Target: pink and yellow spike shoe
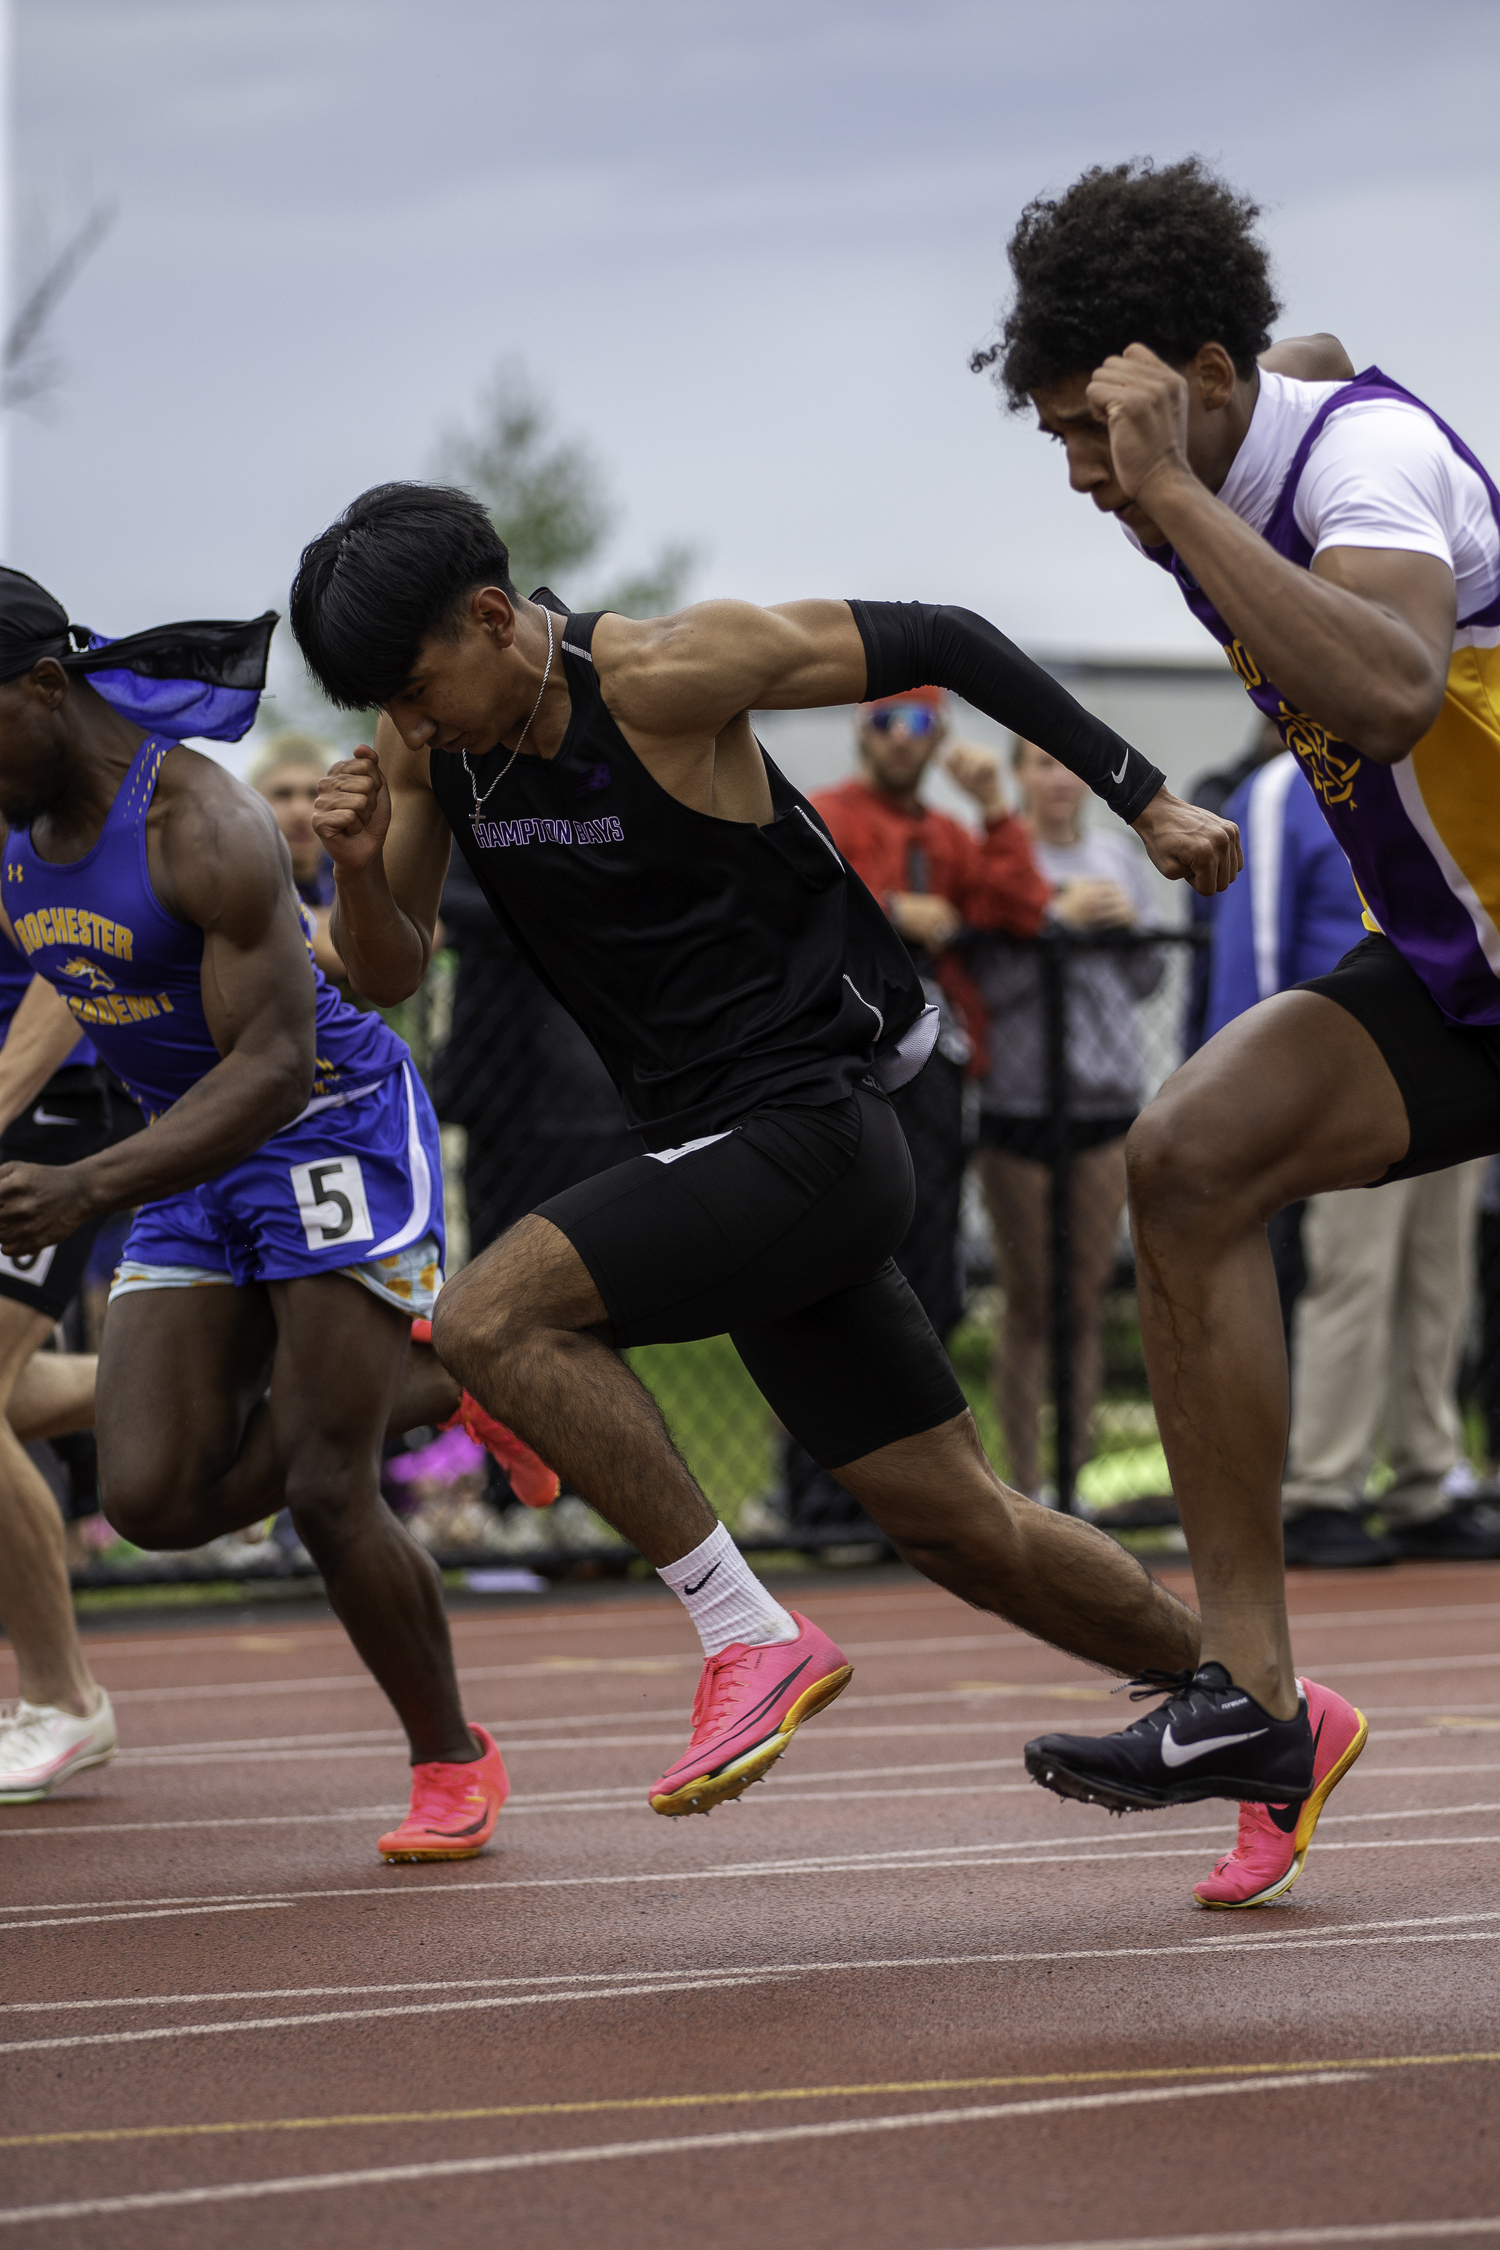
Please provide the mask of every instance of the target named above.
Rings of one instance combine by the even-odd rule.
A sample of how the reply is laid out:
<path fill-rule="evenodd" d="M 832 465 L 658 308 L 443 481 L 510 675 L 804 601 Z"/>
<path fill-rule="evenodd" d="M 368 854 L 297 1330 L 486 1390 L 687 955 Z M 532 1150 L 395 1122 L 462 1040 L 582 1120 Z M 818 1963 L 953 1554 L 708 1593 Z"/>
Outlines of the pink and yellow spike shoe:
<path fill-rule="evenodd" d="M 471 1395 L 464 1391 L 458 1411 L 444 1428 L 461 1427 L 474 1442 L 484 1447 L 505 1471 L 514 1496 L 530 1508 L 548 1508 L 560 1495 L 560 1478 L 522 1439 L 488 1413 Z"/>
<path fill-rule="evenodd" d="M 1193 1891 L 1197 1902 L 1210 1909 L 1238 1909 L 1264 1905 L 1288 1892 L 1301 1873 L 1322 1810 L 1330 1794 L 1360 1756 L 1368 1736 L 1368 1725 L 1362 1713 L 1328 1688 L 1306 1679 L 1299 1680 L 1314 1738 L 1314 1790 L 1301 1804 L 1275 1805 L 1240 1803 L 1236 1846 Z"/>
<path fill-rule="evenodd" d="M 509 1781 L 499 1748 L 485 1729 L 472 1725 L 470 1730 L 481 1747 L 481 1757 L 469 1763 L 430 1761 L 413 1766 L 410 1809 L 402 1824 L 379 1839 L 378 1849 L 387 1863 L 455 1860 L 473 1857 L 487 1844 L 509 1791 Z"/>
<path fill-rule="evenodd" d="M 514 1497 L 529 1507 L 540 1509 L 551 1505 L 560 1495 L 560 1477 L 522 1439 L 486 1411 L 466 1390 L 461 1392 L 459 1407 L 442 1427 L 444 1433 L 459 1428 L 476 1444 L 488 1451 L 506 1473 Z M 432 1322 L 420 1317 L 412 1322 L 412 1342 L 432 1346 Z"/>
<path fill-rule="evenodd" d="M 808 1619 L 793 1610 L 800 1632 L 794 1641 L 754 1646 L 734 1643 L 705 1662 L 692 1708 L 692 1735 L 687 1752 L 650 1788 L 648 1799 L 656 1813 L 673 1816 L 710 1812 L 717 1804 L 736 1797 L 766 1773 L 787 1746 L 798 1726 L 832 1701 L 852 1678 L 852 1668 L 832 1640 Z"/>

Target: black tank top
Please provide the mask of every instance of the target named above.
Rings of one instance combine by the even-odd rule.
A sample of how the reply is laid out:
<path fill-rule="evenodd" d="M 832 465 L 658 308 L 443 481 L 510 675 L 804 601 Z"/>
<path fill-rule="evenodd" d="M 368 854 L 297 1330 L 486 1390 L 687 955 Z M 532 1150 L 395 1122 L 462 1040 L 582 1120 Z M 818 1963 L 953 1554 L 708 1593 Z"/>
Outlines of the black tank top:
<path fill-rule="evenodd" d="M 431 788 L 499 922 L 594 1045 L 617 1085 L 631 1125 L 658 1151 L 727 1128 L 758 1107 L 837 1102 L 868 1075 L 891 1088 L 922 1067 L 937 1027 L 907 953 L 869 892 L 842 860 L 817 814 L 766 758 L 775 818 L 764 828 L 700 814 L 669 795 L 639 761 L 605 707 L 589 650 L 598 615 L 568 615 L 544 588 L 535 598 L 562 617 L 560 649 L 573 709 L 561 747 L 551 760 L 497 750 L 468 764 L 454 752 L 431 755 Z"/>

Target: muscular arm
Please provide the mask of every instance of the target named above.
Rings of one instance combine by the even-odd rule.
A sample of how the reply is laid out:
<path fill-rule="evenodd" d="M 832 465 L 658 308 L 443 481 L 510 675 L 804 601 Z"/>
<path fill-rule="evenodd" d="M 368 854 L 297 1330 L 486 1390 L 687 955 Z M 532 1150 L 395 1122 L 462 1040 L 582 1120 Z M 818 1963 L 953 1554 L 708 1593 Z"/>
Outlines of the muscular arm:
<path fill-rule="evenodd" d="M 1258 364 L 1268 371 L 1306 382 L 1336 382 L 1352 380 L 1356 372 L 1351 359 L 1339 339 L 1328 332 L 1317 332 L 1304 336 L 1277 339 L 1259 358 Z"/>
<path fill-rule="evenodd" d="M 61 1066 L 78 1041 L 81 1031 L 61 995 L 42 976 L 34 976 L 13 1016 L 0 1053 L 0 1132 L 13 1121 Z"/>
<path fill-rule="evenodd" d="M 409 750 L 387 717 L 379 719 L 374 746 L 333 767 L 320 786 L 313 824 L 334 864 L 336 898 L 331 933 L 354 989 L 381 1005 L 395 1005 L 416 990 L 427 970 L 452 841 L 449 824 L 430 793 L 427 752 Z"/>
<path fill-rule="evenodd" d="M 972 612 L 949 605 L 808 600 L 768 609 L 733 601 L 710 602 L 644 626 L 607 617 L 595 634 L 597 658 L 612 712 L 623 726 L 657 742 L 718 736 L 737 715 L 751 709 L 801 709 L 871 699 L 928 683 L 948 686 L 1085 777 L 1128 820 L 1162 787 L 1162 776 L 993 626 Z M 1129 779 L 1112 784 L 1111 773 L 1122 768 Z"/>
<path fill-rule="evenodd" d="M 594 634 L 595 659 L 610 711 L 668 788 L 674 761 L 700 759 L 749 709 L 807 708 L 876 698 L 928 683 L 947 686 L 1081 775 L 1120 817 L 1138 827 L 1157 866 L 1170 876 L 1186 876 L 1205 892 L 1225 888 L 1240 864 L 1237 832 L 1230 825 L 1170 797 L 1159 771 L 1080 704 L 987 620 L 953 605 L 810 600 L 764 609 L 738 602 L 710 602 L 648 625 L 606 616 Z"/>
<path fill-rule="evenodd" d="M 1189 466 L 1187 451 L 1188 390 L 1184 380 L 1142 345 L 1106 362 L 1088 389 L 1090 404 L 1108 419 L 1113 459 L 1120 482 L 1160 528 L 1249 654 L 1294 705 L 1379 764 L 1398 764 L 1434 722 L 1444 697 L 1456 612 L 1454 574 L 1434 555 L 1353 547 L 1332 548 L 1319 555 L 1310 573 L 1289 562 L 1209 491 Z"/>
<path fill-rule="evenodd" d="M 287 853 L 267 807 L 205 761 L 179 749 L 172 759 L 193 759 L 192 767 L 164 767 L 157 799 L 163 810 L 151 867 L 165 906 L 204 931 L 201 989 L 207 1023 L 222 1059 L 144 1132 L 81 1163 L 66 1167 L 0 1166 L 0 1248 L 20 1254 L 59 1240 L 84 1220 L 197 1185 L 230 1167 L 295 1118 L 310 1096 L 314 1055 L 313 973 L 292 891 Z"/>

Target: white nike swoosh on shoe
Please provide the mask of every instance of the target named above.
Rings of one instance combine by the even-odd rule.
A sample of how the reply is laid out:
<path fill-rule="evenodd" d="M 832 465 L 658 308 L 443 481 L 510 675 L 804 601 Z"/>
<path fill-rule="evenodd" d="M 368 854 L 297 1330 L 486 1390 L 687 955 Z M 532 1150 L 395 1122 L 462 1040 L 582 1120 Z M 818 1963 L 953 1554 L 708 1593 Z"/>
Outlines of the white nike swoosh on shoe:
<path fill-rule="evenodd" d="M 73 1125 L 77 1120 L 65 1115 L 57 1115 L 48 1112 L 39 1105 L 32 1113 L 32 1121 L 38 1125 Z"/>
<path fill-rule="evenodd" d="M 1170 1722 L 1162 1735 L 1160 1747 L 1163 1763 L 1174 1769 L 1216 1750 L 1239 1744 L 1266 1734 L 1269 1730 L 1264 1728 L 1242 1733 L 1210 1738 L 1184 1745 L 1174 1738 Z"/>
<path fill-rule="evenodd" d="M 1117 785 L 1121 783 L 1125 775 L 1128 763 L 1128 752 L 1126 757 L 1122 759 L 1120 768 L 1111 777 L 1112 781 Z"/>

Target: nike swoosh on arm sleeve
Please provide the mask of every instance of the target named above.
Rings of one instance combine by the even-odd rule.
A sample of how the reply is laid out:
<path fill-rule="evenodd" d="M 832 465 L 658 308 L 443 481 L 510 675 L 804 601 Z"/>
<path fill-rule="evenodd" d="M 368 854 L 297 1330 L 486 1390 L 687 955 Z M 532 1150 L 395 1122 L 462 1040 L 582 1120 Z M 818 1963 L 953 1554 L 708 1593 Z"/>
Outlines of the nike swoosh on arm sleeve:
<path fill-rule="evenodd" d="M 925 684 L 942 685 L 1044 750 L 1079 776 L 1124 822 L 1134 821 L 1166 783 L 1164 774 L 1077 701 L 987 619 L 955 605 L 879 602 L 851 599 L 849 605 L 864 644 L 867 669 L 866 697 L 873 700 Z"/>

